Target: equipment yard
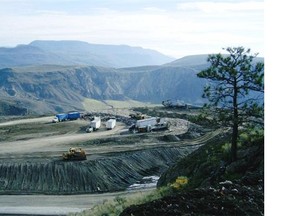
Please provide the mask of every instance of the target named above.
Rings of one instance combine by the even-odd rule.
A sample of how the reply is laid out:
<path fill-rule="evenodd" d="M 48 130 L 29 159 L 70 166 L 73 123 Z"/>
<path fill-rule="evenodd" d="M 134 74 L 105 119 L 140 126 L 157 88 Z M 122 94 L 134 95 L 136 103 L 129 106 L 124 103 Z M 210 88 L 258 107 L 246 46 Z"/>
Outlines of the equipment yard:
<path fill-rule="evenodd" d="M 111 128 L 106 128 L 106 122 L 114 116 L 106 112 L 96 114 L 102 118 L 101 127 L 90 133 L 85 132 L 90 123 L 89 118 L 80 118 L 76 120 L 52 123 L 53 116 L 9 121 L 0 123 L 0 174 L 0 201 L 1 205 L 0 214 L 31 214 L 40 215 L 38 211 L 44 211 L 46 215 L 65 215 L 70 211 L 75 212 L 92 207 L 110 194 L 111 198 L 124 193 L 131 185 L 148 176 L 158 176 L 180 158 L 190 153 L 206 142 L 215 138 L 219 135 L 221 131 L 201 131 L 200 127 L 191 129 L 191 125 L 187 120 L 174 118 L 165 118 L 169 124 L 169 129 L 165 130 L 140 133 L 129 132 L 129 128 L 136 120 L 129 117 L 129 111 L 123 109 L 122 114 L 120 109 L 115 116 L 116 125 Z M 64 160 L 62 155 L 72 148 L 85 150 L 85 160 L 74 161 Z M 74 208 L 73 201 L 77 197 L 81 197 Z M 26 201 L 20 201 L 24 196 Z M 60 208 L 67 209 L 59 212 Z M 38 199 L 34 203 L 32 199 Z M 94 198 L 99 201 L 94 202 Z M 16 207 L 14 202 L 18 203 Z"/>

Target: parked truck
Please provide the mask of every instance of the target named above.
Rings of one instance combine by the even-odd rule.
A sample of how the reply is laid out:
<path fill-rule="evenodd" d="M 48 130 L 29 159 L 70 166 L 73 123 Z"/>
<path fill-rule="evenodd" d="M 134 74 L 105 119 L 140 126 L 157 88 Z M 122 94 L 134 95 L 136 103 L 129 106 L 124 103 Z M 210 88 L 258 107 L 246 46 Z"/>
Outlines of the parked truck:
<path fill-rule="evenodd" d="M 52 121 L 54 123 L 65 121 L 68 119 L 68 114 L 64 113 L 60 113 L 62 114 L 57 114 Z"/>
<path fill-rule="evenodd" d="M 116 125 L 116 119 L 109 119 L 106 123 L 106 129 L 108 130 L 112 130 Z"/>
<path fill-rule="evenodd" d="M 165 129 L 168 129 L 168 123 L 164 118 L 152 117 L 150 118 L 144 119 L 136 121 L 136 124 L 132 125 L 128 130 L 134 133 L 139 132 L 148 132 Z"/>
<path fill-rule="evenodd" d="M 162 105 L 168 108 L 175 108 L 184 109 L 188 109 L 192 108 L 192 105 L 184 102 L 185 101 L 177 100 L 169 100 L 171 99 L 163 101 L 162 100 Z"/>
<path fill-rule="evenodd" d="M 68 114 L 66 113 L 57 114 L 53 119 L 52 122 L 54 123 L 70 120 L 75 120 L 79 118 L 80 118 L 80 113 L 78 112 L 69 112 Z"/>
<path fill-rule="evenodd" d="M 92 119 L 95 119 L 91 121 L 88 128 L 86 130 L 87 133 L 90 133 L 97 130 L 101 127 L 101 118 L 99 117 L 95 117 Z"/>
<path fill-rule="evenodd" d="M 80 113 L 78 112 L 69 112 L 67 115 L 68 120 L 76 120 L 80 118 Z"/>

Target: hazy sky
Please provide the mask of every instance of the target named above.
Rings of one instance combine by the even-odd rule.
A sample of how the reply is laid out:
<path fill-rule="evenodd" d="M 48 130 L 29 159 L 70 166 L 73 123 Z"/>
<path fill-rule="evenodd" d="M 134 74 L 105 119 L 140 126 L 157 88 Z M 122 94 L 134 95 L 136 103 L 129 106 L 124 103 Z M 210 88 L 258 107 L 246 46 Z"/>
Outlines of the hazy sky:
<path fill-rule="evenodd" d="M 244 46 L 264 57 L 264 0 L 164 0 L 0 0 L 0 47 L 12 47 L 18 44 L 27 44 L 34 40 L 79 40 L 99 44 L 123 44 L 153 49 L 174 57 L 182 57 L 186 55 L 221 52 L 223 47 L 232 46 Z"/>

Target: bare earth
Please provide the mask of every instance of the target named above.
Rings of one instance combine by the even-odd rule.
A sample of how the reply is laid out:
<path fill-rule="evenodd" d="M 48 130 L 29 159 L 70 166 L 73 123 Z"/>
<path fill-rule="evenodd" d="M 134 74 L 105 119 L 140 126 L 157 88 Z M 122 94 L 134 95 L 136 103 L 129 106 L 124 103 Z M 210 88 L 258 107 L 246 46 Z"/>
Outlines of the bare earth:
<path fill-rule="evenodd" d="M 119 134 L 128 128 L 124 123 L 118 122 L 116 127 L 112 130 L 106 130 L 104 122 L 98 131 L 90 133 L 86 133 L 84 128 L 88 125 L 89 121 L 81 120 L 52 124 L 51 121 L 53 117 L 41 117 L 43 118 L 23 119 L 0 123 L 0 131 L 4 134 L 8 131 L 17 132 L 17 136 L 12 136 L 11 140 L 0 140 L 0 159 L 10 160 L 10 158 L 17 159 L 39 157 L 61 157 L 62 153 L 67 151 L 70 147 L 84 141 L 94 140 L 98 138 L 132 136 L 138 135 L 121 135 Z M 112 199 L 119 195 L 128 196 L 134 193 L 147 193 L 147 189 L 145 190 L 141 189 L 136 191 L 114 193 L 74 195 L 0 195 L 0 215 L 11 214 L 17 215 L 21 214 L 40 215 L 65 215 L 69 212 L 78 212 L 90 208 L 97 203 L 101 203 L 106 199 Z M 86 148 L 88 156 L 91 155 L 91 159 L 97 153 L 102 153 L 124 151 L 140 148 L 146 148 L 164 145 L 166 146 L 170 145 L 179 146 L 188 144 L 184 142 L 175 143 L 147 142 L 140 145 L 130 144 L 113 145 L 113 148 L 108 145 L 97 146 L 94 145 Z M 171 125 L 172 130 L 161 132 L 164 134 L 177 134 L 186 132 L 188 127 L 187 121 L 178 119 L 178 121 L 172 120 Z M 31 130 L 22 134 L 21 131 L 14 131 L 13 126 L 22 126 L 20 125 L 31 126 Z M 188 145 L 195 144 L 199 144 L 207 138 L 205 136 L 197 140 L 190 141 Z M 47 127 L 47 131 L 43 130 L 40 132 L 34 132 L 35 128 Z M 69 131 L 67 133 L 67 127 L 69 127 Z M 74 127 L 70 130 L 71 125 Z M 148 192 L 152 190 L 151 187 Z"/>

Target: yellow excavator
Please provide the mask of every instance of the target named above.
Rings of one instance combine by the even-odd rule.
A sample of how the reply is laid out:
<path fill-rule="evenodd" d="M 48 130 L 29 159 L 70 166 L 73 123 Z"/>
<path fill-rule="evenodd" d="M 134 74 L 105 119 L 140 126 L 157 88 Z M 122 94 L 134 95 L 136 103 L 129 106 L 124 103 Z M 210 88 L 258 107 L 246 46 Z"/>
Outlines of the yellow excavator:
<path fill-rule="evenodd" d="M 64 161 L 65 160 L 85 160 L 87 159 L 86 154 L 86 153 L 83 149 L 79 148 L 70 148 L 68 152 L 67 153 L 63 153 L 62 157 Z"/>

